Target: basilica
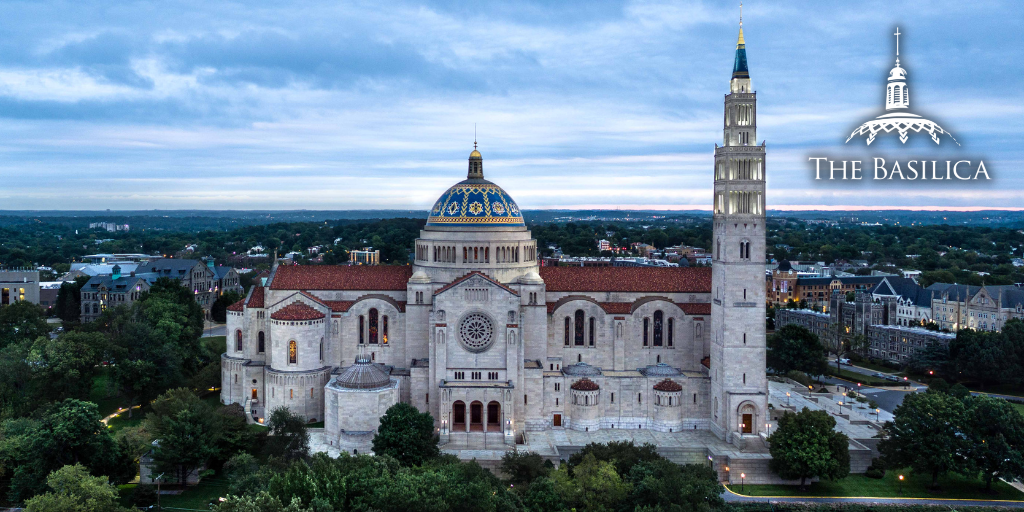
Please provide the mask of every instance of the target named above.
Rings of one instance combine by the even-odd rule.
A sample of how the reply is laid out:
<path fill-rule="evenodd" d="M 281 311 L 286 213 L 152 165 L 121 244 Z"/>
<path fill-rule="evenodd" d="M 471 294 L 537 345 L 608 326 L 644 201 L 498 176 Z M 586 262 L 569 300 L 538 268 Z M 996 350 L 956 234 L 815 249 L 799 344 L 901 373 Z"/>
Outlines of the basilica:
<path fill-rule="evenodd" d="M 482 440 L 512 446 L 531 432 L 563 429 L 584 432 L 643 429 L 667 433 L 705 431 L 727 443 L 763 434 L 767 411 L 767 383 L 765 375 L 765 146 L 756 142 L 756 96 L 751 86 L 741 25 L 723 120 L 723 143 L 708 166 L 713 185 L 713 267 L 540 267 L 537 246 L 515 201 L 501 187 L 485 178 L 483 156 L 475 148 L 469 156 L 467 176 L 439 196 L 413 249 L 414 260 L 410 266 L 274 265 L 269 278 L 228 310 L 228 348 L 222 359 L 222 402 L 243 404 L 249 416 L 259 421 L 283 406 L 313 422 L 324 422 L 323 443 L 341 451 L 367 453 L 381 417 L 390 406 L 401 401 L 433 415 L 442 444 Z"/>

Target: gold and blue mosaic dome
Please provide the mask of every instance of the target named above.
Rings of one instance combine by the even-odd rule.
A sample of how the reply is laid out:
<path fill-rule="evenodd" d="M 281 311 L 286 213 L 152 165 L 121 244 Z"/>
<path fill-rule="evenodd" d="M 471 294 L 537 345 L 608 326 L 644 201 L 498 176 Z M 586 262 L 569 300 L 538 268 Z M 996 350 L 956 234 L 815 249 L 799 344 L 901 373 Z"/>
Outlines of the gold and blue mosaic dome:
<path fill-rule="evenodd" d="M 469 159 L 469 171 L 467 179 L 449 188 L 436 202 L 430 211 L 426 226 L 526 226 L 518 206 L 502 188 L 483 178 L 482 165 L 482 158 L 479 152 L 474 150 Z"/>

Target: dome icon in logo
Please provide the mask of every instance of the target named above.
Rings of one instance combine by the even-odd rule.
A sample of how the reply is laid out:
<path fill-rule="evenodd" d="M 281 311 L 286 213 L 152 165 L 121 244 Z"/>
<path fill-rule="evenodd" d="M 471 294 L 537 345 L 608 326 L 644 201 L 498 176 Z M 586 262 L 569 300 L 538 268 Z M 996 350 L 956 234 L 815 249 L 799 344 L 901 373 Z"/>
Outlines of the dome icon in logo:
<path fill-rule="evenodd" d="M 866 142 L 869 146 L 879 134 L 897 133 L 902 143 L 906 143 L 911 131 L 918 133 L 927 133 L 936 144 L 940 143 L 939 135 L 945 134 L 959 146 L 959 142 L 951 134 L 936 123 L 913 113 L 909 112 L 909 88 L 907 84 L 907 71 L 899 65 L 899 37 L 900 33 L 897 26 L 896 34 L 896 63 L 890 72 L 886 89 L 886 113 L 866 122 L 853 131 L 845 143 L 860 135 L 867 135 Z"/>

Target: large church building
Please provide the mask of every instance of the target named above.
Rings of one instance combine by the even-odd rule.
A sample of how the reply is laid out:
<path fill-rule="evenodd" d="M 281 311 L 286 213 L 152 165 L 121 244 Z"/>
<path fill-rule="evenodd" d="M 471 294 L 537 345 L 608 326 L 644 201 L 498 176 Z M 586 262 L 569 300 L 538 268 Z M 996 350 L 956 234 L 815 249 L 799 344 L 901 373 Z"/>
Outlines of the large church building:
<path fill-rule="evenodd" d="M 415 245 L 413 263 L 408 266 L 274 266 L 264 286 L 255 285 L 246 298 L 228 308 L 228 348 L 222 359 L 222 402 L 243 404 L 255 419 L 283 406 L 313 422 L 324 422 L 324 443 L 344 451 L 367 452 L 381 416 L 392 405 L 402 401 L 433 415 L 442 443 L 514 443 L 530 432 L 564 429 L 588 432 L 619 429 L 647 429 L 662 432 L 709 431 L 728 444 L 765 431 L 768 387 L 765 374 L 765 146 L 756 144 L 756 96 L 751 86 L 741 26 L 724 114 L 723 138 L 708 173 L 714 179 L 712 267 L 539 267 L 537 245 L 515 201 L 500 187 L 485 178 L 483 158 L 476 149 L 469 156 L 467 177 L 439 196 Z"/>

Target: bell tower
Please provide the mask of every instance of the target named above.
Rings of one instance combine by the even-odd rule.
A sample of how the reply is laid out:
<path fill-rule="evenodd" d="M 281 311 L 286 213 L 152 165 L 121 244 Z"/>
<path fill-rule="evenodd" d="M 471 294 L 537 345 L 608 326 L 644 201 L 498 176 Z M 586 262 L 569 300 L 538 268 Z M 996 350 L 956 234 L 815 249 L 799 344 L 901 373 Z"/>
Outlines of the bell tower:
<path fill-rule="evenodd" d="M 715 147 L 713 219 L 712 337 L 710 345 L 710 367 L 712 406 L 712 430 L 727 441 L 739 444 L 737 437 L 754 436 L 766 430 L 768 389 L 765 371 L 765 316 L 766 312 L 765 269 L 765 143 L 756 144 L 756 95 L 752 88 L 747 62 L 741 12 L 739 32 L 729 93 L 724 100 L 723 145 Z"/>

